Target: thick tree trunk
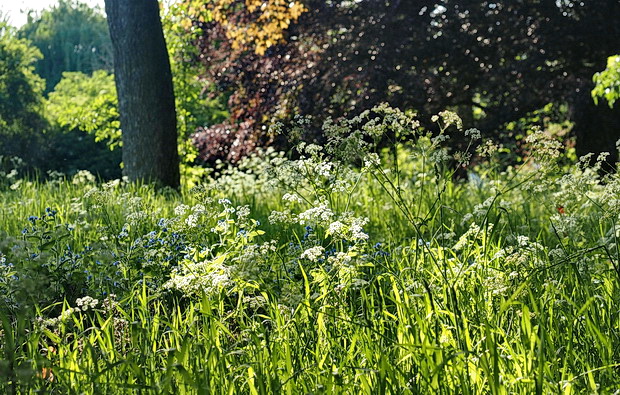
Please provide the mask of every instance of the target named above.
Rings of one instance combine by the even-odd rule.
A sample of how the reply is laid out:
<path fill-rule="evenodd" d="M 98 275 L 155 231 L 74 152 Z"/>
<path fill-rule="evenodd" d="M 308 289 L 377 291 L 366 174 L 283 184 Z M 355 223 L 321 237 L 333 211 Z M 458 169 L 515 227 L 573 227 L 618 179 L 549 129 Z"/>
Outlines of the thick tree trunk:
<path fill-rule="evenodd" d="M 178 159 L 175 105 L 170 64 L 162 29 L 157 0 L 105 0 L 105 7 L 114 53 L 115 78 L 119 101 L 119 108 L 122 132 L 124 173 L 132 181 L 140 180 L 159 183 L 175 188 L 179 186 L 180 179 Z"/>
<path fill-rule="evenodd" d="M 618 160 L 618 151 L 615 143 L 620 139 L 620 106 L 616 105 L 613 109 L 609 107 L 605 101 L 600 101 L 596 106 L 590 95 L 591 86 L 587 86 L 580 94 L 577 100 L 574 101 L 571 106 L 571 117 L 574 122 L 574 130 L 576 138 L 576 149 L 578 157 L 590 153 L 594 153 L 592 161 L 596 160 L 598 156 L 601 152 L 609 152 L 610 156 L 607 159 L 603 170 L 613 171 L 615 164 Z"/>

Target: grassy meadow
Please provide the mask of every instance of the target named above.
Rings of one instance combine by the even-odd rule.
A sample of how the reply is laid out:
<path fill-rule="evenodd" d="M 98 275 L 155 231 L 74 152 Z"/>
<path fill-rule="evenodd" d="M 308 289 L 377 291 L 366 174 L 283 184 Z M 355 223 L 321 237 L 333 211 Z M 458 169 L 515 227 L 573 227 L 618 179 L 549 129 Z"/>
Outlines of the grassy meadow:
<path fill-rule="evenodd" d="M 326 142 L 322 146 L 300 143 L 293 156 L 266 150 L 179 192 L 117 181 L 102 183 L 86 172 L 39 181 L 3 171 L 0 178 L 0 393 L 215 393 L 238 394 L 357 393 L 395 394 L 460 393 L 464 394 L 619 393 L 620 383 L 620 225 L 620 177 L 570 158 L 570 152 L 542 131 L 532 133 L 523 145 L 526 156 L 518 166 L 505 164 L 506 150 L 481 140 L 478 130 L 464 130 L 457 116 L 441 112 L 434 135 L 421 131 L 413 117 L 385 107 L 380 118 L 361 117 L 325 124 Z M 468 141 L 468 149 L 458 153 L 443 147 L 450 134 Z M 387 135 L 395 148 L 381 149 Z"/>

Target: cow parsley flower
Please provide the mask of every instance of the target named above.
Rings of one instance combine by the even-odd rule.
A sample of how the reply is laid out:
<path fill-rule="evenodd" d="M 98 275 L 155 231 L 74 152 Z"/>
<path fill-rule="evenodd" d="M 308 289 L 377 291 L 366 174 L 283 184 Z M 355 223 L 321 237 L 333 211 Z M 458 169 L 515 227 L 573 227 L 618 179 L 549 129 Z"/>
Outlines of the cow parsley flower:
<path fill-rule="evenodd" d="M 286 194 L 282 196 L 282 200 L 285 201 L 296 203 L 302 203 L 303 201 L 301 197 L 298 194 L 294 193 L 286 193 Z"/>
<path fill-rule="evenodd" d="M 182 216 L 183 215 L 190 209 L 188 205 L 182 204 L 180 205 L 178 205 L 174 210 L 174 214 L 178 216 Z"/>
<path fill-rule="evenodd" d="M 193 228 L 197 226 L 198 222 L 198 217 L 196 214 L 192 214 L 188 216 L 185 221 L 186 225 L 190 228 Z"/>
<path fill-rule="evenodd" d="M 313 262 L 316 262 L 320 257 L 324 256 L 325 251 L 324 247 L 320 246 L 316 246 L 305 250 L 301 255 L 300 257 L 303 259 L 307 259 Z"/>

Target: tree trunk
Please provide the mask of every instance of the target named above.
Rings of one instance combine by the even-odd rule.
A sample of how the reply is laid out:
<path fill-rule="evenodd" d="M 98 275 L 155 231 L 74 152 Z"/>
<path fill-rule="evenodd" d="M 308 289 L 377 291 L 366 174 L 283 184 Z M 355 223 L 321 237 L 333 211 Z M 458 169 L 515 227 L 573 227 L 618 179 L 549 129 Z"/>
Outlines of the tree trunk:
<path fill-rule="evenodd" d="M 115 74 L 123 141 L 122 154 L 125 175 L 132 181 L 156 182 L 176 189 L 180 184 L 175 105 L 170 64 L 162 29 L 157 0 L 105 0 L 105 8 L 113 47 Z"/>
<path fill-rule="evenodd" d="M 592 86 L 588 85 L 580 93 L 578 99 L 573 102 L 571 108 L 571 117 L 574 122 L 574 130 L 576 138 L 576 149 L 578 157 L 590 153 L 594 154 L 592 161 L 596 160 L 599 154 L 603 152 L 611 153 L 603 167 L 604 171 L 613 171 L 618 158 L 618 150 L 615 143 L 620 139 L 620 106 L 616 105 L 613 109 L 608 106 L 606 101 L 602 100 L 596 106 L 590 95 Z"/>

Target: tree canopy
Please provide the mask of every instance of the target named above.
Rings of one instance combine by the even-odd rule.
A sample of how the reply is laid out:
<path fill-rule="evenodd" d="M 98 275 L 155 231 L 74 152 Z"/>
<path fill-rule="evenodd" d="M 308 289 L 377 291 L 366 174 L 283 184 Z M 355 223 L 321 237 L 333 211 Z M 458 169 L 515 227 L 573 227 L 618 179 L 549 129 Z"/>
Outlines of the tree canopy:
<path fill-rule="evenodd" d="M 0 23 L 0 151 L 3 155 L 18 156 L 26 160 L 31 165 L 39 164 L 39 161 L 44 160 L 40 155 L 36 155 L 31 151 L 41 139 L 43 131 L 48 124 L 42 114 L 42 94 L 44 82 L 34 71 L 34 63 L 41 58 L 41 53 L 26 40 L 17 37 L 16 31 L 4 23 Z"/>
<path fill-rule="evenodd" d="M 60 126 L 70 130 L 77 129 L 95 135 L 95 141 L 106 141 L 111 148 L 121 144 L 121 134 L 118 110 L 118 102 L 114 80 L 114 76 L 103 70 L 97 70 L 91 76 L 78 72 L 64 72 L 61 80 L 56 86 L 54 91 L 50 93 L 46 105 L 49 118 Z"/>
<path fill-rule="evenodd" d="M 585 139 L 597 140 L 596 146 L 610 148 L 610 140 L 620 135 L 609 128 L 617 123 L 618 114 L 597 108 L 591 103 L 592 75 L 604 68 L 605 58 L 619 51 L 620 5 L 617 1 L 583 2 L 545 0 L 535 1 L 389 1 L 385 0 L 331 1 L 307 0 L 300 4 L 298 17 L 285 19 L 285 29 L 265 48 L 251 40 L 238 40 L 230 33 L 226 21 L 241 21 L 241 25 L 252 26 L 265 18 L 263 10 L 253 8 L 245 1 L 208 2 L 192 0 L 188 1 L 194 25 L 203 31 L 196 43 L 205 71 L 205 78 L 216 83 L 222 90 L 231 92 L 229 102 L 231 116 L 228 123 L 211 128 L 212 133 L 234 130 L 236 138 L 229 138 L 234 147 L 238 141 L 254 141 L 264 134 L 264 124 L 274 119 L 289 119 L 300 113 L 323 119 L 326 115 L 341 116 L 367 109 L 384 101 L 401 108 L 433 113 L 445 108 L 455 108 L 470 125 L 501 136 L 505 124 L 552 103 L 569 104 L 579 142 L 587 146 Z M 223 5 L 227 17 L 215 17 L 214 8 Z"/>
<path fill-rule="evenodd" d="M 20 30 L 20 36 L 29 39 L 41 52 L 43 56 L 36 64 L 36 71 L 46 82 L 46 92 L 50 92 L 62 77 L 62 73 L 66 71 L 77 71 L 89 74 L 96 70 L 102 69 L 108 71 L 112 71 L 113 66 L 111 43 L 105 18 L 100 11 L 76 0 L 59 0 L 58 4 L 42 11 L 40 14 L 32 13 L 28 15 L 28 21 Z"/>

